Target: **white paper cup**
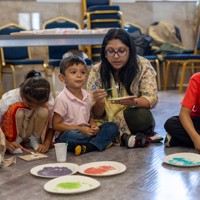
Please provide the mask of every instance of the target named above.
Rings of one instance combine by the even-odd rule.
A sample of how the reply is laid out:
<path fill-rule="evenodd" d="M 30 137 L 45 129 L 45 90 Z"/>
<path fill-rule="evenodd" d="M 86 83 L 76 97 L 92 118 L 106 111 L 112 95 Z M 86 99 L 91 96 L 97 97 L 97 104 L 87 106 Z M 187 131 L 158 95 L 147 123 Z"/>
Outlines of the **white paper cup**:
<path fill-rule="evenodd" d="M 55 149 L 55 150 L 57 162 L 66 162 L 67 156 L 67 144 L 65 143 L 56 143 L 55 145 L 54 143 Z"/>

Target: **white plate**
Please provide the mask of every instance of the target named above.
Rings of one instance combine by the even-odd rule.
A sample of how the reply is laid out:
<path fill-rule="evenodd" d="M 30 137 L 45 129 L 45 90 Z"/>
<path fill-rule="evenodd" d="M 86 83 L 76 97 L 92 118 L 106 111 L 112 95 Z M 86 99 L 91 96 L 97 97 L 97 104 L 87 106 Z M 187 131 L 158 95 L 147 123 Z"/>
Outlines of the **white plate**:
<path fill-rule="evenodd" d="M 47 182 L 44 186 L 44 188 L 47 192 L 65 194 L 72 194 L 85 192 L 99 187 L 100 186 L 100 182 L 92 178 L 84 176 L 74 175 L 72 176 L 64 176 L 53 179 Z"/>
<path fill-rule="evenodd" d="M 121 97 L 106 99 L 109 101 L 116 101 L 128 99 L 132 98 L 136 98 L 136 96 L 123 96 L 125 97 Z"/>
<path fill-rule="evenodd" d="M 195 153 L 174 153 L 176 154 L 172 154 L 165 157 L 163 161 L 164 162 L 168 164 L 177 166 L 186 167 L 200 166 L 200 155 Z"/>
<path fill-rule="evenodd" d="M 69 175 L 74 174 L 79 170 L 79 166 L 77 164 L 71 163 L 52 163 L 50 164 L 46 164 L 37 166 L 31 169 L 30 172 L 31 174 L 39 177 L 50 178 L 55 178 L 61 176 Z"/>
<path fill-rule="evenodd" d="M 108 161 L 102 161 L 98 162 L 94 162 L 81 165 L 79 169 L 79 173 L 86 174 L 84 175 L 97 176 L 109 176 L 119 174 L 125 171 L 126 170 L 126 166 L 123 164 L 118 162 Z"/>

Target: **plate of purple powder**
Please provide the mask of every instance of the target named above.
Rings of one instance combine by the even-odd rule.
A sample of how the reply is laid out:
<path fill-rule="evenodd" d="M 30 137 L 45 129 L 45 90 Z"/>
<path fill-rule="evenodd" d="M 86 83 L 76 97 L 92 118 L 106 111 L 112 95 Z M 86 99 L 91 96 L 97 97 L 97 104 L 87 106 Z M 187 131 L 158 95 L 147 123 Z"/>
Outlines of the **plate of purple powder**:
<path fill-rule="evenodd" d="M 79 165 L 72 163 L 49 163 L 51 164 L 46 164 L 37 166 L 32 168 L 30 171 L 31 174 L 39 177 L 48 178 L 54 178 L 62 176 L 71 175 L 76 173 L 79 169 Z"/>

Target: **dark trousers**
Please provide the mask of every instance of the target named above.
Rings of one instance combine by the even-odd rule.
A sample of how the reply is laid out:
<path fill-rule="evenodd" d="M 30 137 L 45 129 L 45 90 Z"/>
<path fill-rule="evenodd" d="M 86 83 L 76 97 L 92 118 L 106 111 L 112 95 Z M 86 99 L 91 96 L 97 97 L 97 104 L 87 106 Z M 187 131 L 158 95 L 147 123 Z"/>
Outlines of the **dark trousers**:
<path fill-rule="evenodd" d="M 170 118 L 165 122 L 164 127 L 167 133 L 168 132 L 172 137 L 172 139 L 170 143 L 171 146 L 185 146 L 194 147 L 194 145 L 190 137 L 183 127 L 180 121 L 178 116 L 174 116 Z M 197 132 L 200 134 L 200 118 L 198 117 L 191 117 L 192 121 Z"/>
<path fill-rule="evenodd" d="M 129 129 L 133 135 L 135 135 L 140 132 L 148 136 L 152 136 L 153 133 L 154 135 L 155 121 L 151 112 L 149 109 L 140 107 L 129 107 L 124 110 L 124 118 L 127 124 Z"/>

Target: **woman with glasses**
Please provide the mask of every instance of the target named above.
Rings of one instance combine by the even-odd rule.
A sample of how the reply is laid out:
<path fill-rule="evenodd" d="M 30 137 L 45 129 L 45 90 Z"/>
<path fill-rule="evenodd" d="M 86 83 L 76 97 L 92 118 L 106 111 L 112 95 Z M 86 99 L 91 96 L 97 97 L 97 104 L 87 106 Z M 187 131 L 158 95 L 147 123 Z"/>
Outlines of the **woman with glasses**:
<path fill-rule="evenodd" d="M 158 100 L 157 93 L 156 73 L 149 61 L 144 58 L 137 55 L 134 42 L 128 33 L 123 29 L 113 29 L 109 30 L 105 36 L 102 44 L 101 55 L 101 62 L 92 68 L 88 78 L 87 87 L 88 91 L 92 92 L 94 101 L 93 114 L 95 118 L 101 121 L 113 121 L 119 126 L 119 135 L 114 142 L 130 148 L 137 147 L 145 147 L 151 142 L 160 142 L 163 138 L 154 132 L 155 122 L 150 109 L 156 106 Z"/>

